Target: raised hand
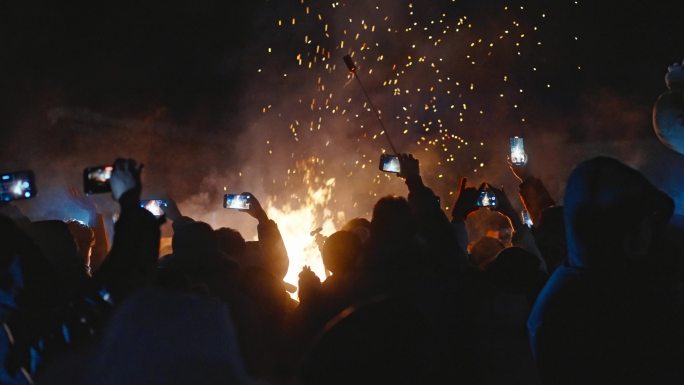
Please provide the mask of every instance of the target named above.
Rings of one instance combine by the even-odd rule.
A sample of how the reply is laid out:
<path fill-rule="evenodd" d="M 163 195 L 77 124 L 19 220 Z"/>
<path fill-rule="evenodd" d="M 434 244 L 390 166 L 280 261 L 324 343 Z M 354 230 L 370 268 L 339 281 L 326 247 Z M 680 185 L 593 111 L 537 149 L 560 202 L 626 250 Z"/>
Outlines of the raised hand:
<path fill-rule="evenodd" d="M 248 192 L 244 192 L 241 194 L 249 196 L 249 201 L 250 209 L 243 209 L 239 211 L 245 212 L 256 219 L 260 222 L 267 221 L 268 217 L 265 211 L 256 197 L 252 193 Z"/>
<path fill-rule="evenodd" d="M 522 223 L 521 219 L 516 211 L 513 207 L 508 197 L 502 188 L 498 189 L 490 185 L 490 190 L 495 194 L 497 201 L 497 206 L 492 209 L 496 211 L 507 217 L 510 221 L 514 229 L 517 229 Z"/>
<path fill-rule="evenodd" d="M 176 201 L 167 194 L 162 194 L 161 198 L 166 201 L 167 205 L 168 206 L 163 209 L 165 217 L 173 221 L 175 221 L 182 216 L 182 215 Z"/>
<path fill-rule="evenodd" d="M 308 302 L 315 298 L 316 294 L 319 290 L 321 286 L 321 282 L 320 280 L 311 269 L 309 266 L 304 266 L 299 274 L 299 286 L 298 295 L 301 302 Z"/>
<path fill-rule="evenodd" d="M 477 203 L 478 195 L 478 190 L 473 187 L 467 187 L 467 178 L 462 176 L 459 186 L 459 192 L 452 211 L 452 218 L 460 220 L 465 220 L 468 215 L 478 209 Z"/>
<path fill-rule="evenodd" d="M 398 154 L 398 158 L 400 163 L 400 173 L 397 175 L 405 179 L 408 179 L 412 177 L 416 177 L 420 175 L 419 165 L 419 161 L 410 154 Z"/>
<path fill-rule="evenodd" d="M 134 191 L 136 200 L 139 201 L 142 188 L 140 176 L 143 166 L 142 164 L 138 165 L 134 159 L 123 159 L 119 158 L 114 163 L 114 167 L 110 181 L 112 195 L 115 200 L 119 201 L 124 194 L 130 191 Z"/>

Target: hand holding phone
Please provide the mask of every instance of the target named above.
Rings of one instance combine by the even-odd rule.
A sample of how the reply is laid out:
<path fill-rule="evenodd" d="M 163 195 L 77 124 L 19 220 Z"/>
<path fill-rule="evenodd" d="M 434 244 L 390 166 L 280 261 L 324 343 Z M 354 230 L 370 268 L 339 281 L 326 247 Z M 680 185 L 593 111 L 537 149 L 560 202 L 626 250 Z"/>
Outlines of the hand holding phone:
<path fill-rule="evenodd" d="M 136 204 L 139 202 L 141 190 L 142 190 L 141 178 L 141 174 L 144 164 L 139 164 L 133 159 L 124 159 L 120 158 L 115 161 L 113 171 L 112 169 L 110 184 L 113 198 L 120 202 L 121 197 L 129 191 L 133 191 L 135 193 L 131 197 L 135 197 Z"/>
<path fill-rule="evenodd" d="M 488 186 L 489 191 L 496 197 L 496 206 L 490 208 L 496 211 L 508 218 L 514 230 L 515 229 L 519 229 L 523 224 L 519 215 L 517 211 L 513 207 L 508 197 L 503 188 L 503 185 L 500 189 L 492 186 Z"/>
<path fill-rule="evenodd" d="M 400 165 L 400 171 L 398 175 L 399 176 L 405 179 L 408 179 L 414 177 L 418 177 L 420 173 L 419 163 L 418 159 L 414 158 L 412 154 L 398 154 L 399 161 Z"/>
<path fill-rule="evenodd" d="M 224 197 L 223 206 L 224 208 L 240 210 L 249 210 L 251 206 L 251 196 L 247 194 L 225 194 Z"/>
<path fill-rule="evenodd" d="M 490 187 L 487 183 L 483 183 L 478 191 L 478 195 L 477 204 L 478 207 L 482 207 L 497 208 L 497 198 L 496 194 Z"/>
<path fill-rule="evenodd" d="M 141 208 L 144 208 L 152 213 L 155 217 L 159 218 L 165 215 L 165 211 L 168 207 L 168 201 L 161 199 L 148 199 L 146 200 L 141 200 L 140 205 Z"/>
<path fill-rule="evenodd" d="M 23 171 L 0 174 L 0 201 L 5 202 L 9 202 L 14 200 L 27 199 L 33 198 L 38 193 L 35 184 L 35 179 L 33 171 L 28 170 Z"/>
<path fill-rule="evenodd" d="M 467 177 L 462 177 L 459 183 L 459 191 L 457 199 L 454 204 L 454 207 L 452 211 L 452 218 L 459 220 L 465 220 L 468 215 L 479 208 L 478 204 L 479 190 L 473 187 L 467 187 Z"/>
<path fill-rule="evenodd" d="M 252 193 L 248 192 L 244 192 L 240 195 L 248 197 L 249 207 L 250 208 L 241 210 L 247 212 L 251 216 L 256 219 L 260 222 L 268 221 L 268 217 L 265 211 L 262 207 L 259 201 Z"/>
<path fill-rule="evenodd" d="M 164 213 L 167 219 L 175 221 L 182 217 L 182 214 L 175 200 L 171 198 L 167 195 L 163 195 L 165 199 L 161 199 L 166 202 L 166 206 L 164 209 Z"/>

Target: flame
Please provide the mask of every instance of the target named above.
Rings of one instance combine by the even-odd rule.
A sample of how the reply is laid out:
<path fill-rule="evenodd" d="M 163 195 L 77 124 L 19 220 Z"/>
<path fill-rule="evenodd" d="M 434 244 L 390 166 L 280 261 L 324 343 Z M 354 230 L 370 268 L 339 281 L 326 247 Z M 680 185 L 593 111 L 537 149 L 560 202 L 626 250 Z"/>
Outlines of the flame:
<path fill-rule="evenodd" d="M 335 183 L 335 178 L 328 178 L 322 186 L 316 187 L 311 186 L 319 178 L 312 178 L 312 170 L 306 168 L 304 180 L 307 185 L 306 195 L 295 208 L 292 204 L 288 203 L 279 208 L 273 200 L 266 202 L 265 209 L 269 217 L 277 223 L 284 241 L 289 257 L 289 268 L 284 281 L 293 285 L 298 286 L 298 275 L 304 266 L 309 266 L 314 273 L 323 281 L 326 277 L 326 271 L 318 247 L 310 231 L 321 226 L 323 235 L 335 232 L 335 227 L 333 213 L 326 207 L 330 201 Z M 292 298 L 296 299 L 296 293 L 291 293 Z"/>
<path fill-rule="evenodd" d="M 289 268 L 284 281 L 295 286 L 298 286 L 298 275 L 304 266 L 309 266 L 322 281 L 326 278 L 326 273 L 319 250 L 311 231 L 322 227 L 321 234 L 329 235 L 336 231 L 336 223 L 345 223 L 345 213 L 341 211 L 331 211 L 330 206 L 336 182 L 335 178 L 325 176 L 322 159 L 311 157 L 296 162 L 295 168 L 287 171 L 288 177 L 286 187 L 278 194 L 258 197 L 269 218 L 277 223 L 285 244 L 289 257 Z M 225 226 L 239 230 L 246 239 L 258 240 L 253 219 L 246 214 L 235 210 L 216 209 L 217 205 L 206 191 L 192 196 L 181 204 L 182 212 L 197 220 L 209 223 L 214 229 Z M 297 299 L 297 292 L 291 294 L 292 299 Z M 225 186 L 223 190 L 228 190 Z"/>

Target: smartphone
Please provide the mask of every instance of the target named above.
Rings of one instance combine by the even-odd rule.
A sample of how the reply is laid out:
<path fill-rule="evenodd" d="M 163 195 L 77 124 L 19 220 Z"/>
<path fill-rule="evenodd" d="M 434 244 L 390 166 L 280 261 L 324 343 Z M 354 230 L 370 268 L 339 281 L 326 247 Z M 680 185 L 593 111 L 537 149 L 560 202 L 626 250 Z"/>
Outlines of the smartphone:
<path fill-rule="evenodd" d="M 223 207 L 225 208 L 241 210 L 246 210 L 250 209 L 250 195 L 242 194 L 226 194 L 224 197 Z"/>
<path fill-rule="evenodd" d="M 110 181 L 113 168 L 111 165 L 89 167 L 83 170 L 84 192 L 87 194 L 103 193 L 111 191 Z"/>
<path fill-rule="evenodd" d="M 383 154 L 380 156 L 379 169 L 384 172 L 393 173 L 400 173 L 400 164 L 399 159 L 397 155 Z"/>
<path fill-rule="evenodd" d="M 512 164 L 517 165 L 525 165 L 527 161 L 527 155 L 524 149 L 524 143 L 523 138 L 516 136 L 510 138 L 510 160 Z"/>
<path fill-rule="evenodd" d="M 35 179 L 33 171 L 27 170 L 29 171 L 23 171 L 0 174 L 0 200 L 6 202 L 23 199 L 29 199 L 33 197 L 38 193 L 35 184 Z"/>
<path fill-rule="evenodd" d="M 533 226 L 533 222 L 527 210 L 522 210 L 521 215 L 523 224 L 530 228 L 534 227 Z"/>
<path fill-rule="evenodd" d="M 141 208 L 144 208 L 152 213 L 155 217 L 159 218 L 165 214 L 164 208 L 165 210 L 168 206 L 168 202 L 166 200 L 158 199 L 148 199 L 146 200 L 141 200 L 140 205 Z"/>
<path fill-rule="evenodd" d="M 482 188 L 481 187 L 478 192 L 477 207 L 497 207 L 497 199 L 495 193 L 490 189 L 488 185 L 485 184 Z"/>

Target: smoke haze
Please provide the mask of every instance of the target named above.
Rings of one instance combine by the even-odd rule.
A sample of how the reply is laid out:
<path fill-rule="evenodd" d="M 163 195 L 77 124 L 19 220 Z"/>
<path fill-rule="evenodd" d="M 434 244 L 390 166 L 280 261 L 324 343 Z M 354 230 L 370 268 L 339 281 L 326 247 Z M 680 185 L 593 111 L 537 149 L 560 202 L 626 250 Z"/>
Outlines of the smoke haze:
<path fill-rule="evenodd" d="M 516 183 L 506 165 L 509 135 L 523 135 L 533 173 L 543 179 L 555 199 L 561 203 L 565 180 L 576 162 L 598 155 L 610 155 L 644 171 L 650 179 L 677 200 L 677 211 L 682 213 L 682 158 L 657 142 L 650 126 L 650 104 L 664 86 L 650 81 L 670 63 L 649 63 L 648 87 L 626 92 L 631 86 L 593 78 L 600 64 L 591 62 L 583 47 L 597 48 L 585 19 L 593 6 L 554 5 L 533 2 L 524 8 L 514 4 L 437 1 L 427 4 L 385 0 L 357 4 L 289 1 L 257 2 L 248 9 L 231 9 L 228 5 L 198 6 L 185 27 L 161 22 L 169 17 L 183 19 L 187 9 L 176 9 L 154 19 L 162 28 L 150 37 L 143 21 L 132 22 L 144 32 L 120 42 L 107 34 L 110 48 L 125 59 L 96 50 L 98 60 L 85 61 L 70 75 L 46 75 L 28 82 L 31 72 L 14 80 L 13 89 L 30 89 L 2 108 L 10 113 L 1 134 L 0 157 L 3 171 L 34 169 L 40 196 L 17 205 L 33 219 L 84 217 L 84 213 L 68 199 L 67 186 L 82 187 L 81 174 L 84 167 L 111 163 L 116 157 L 132 157 L 145 164 L 143 197 L 171 196 L 177 200 L 183 213 L 216 226 L 238 228 L 248 240 L 256 235 L 256 222 L 245 214 L 221 208 L 223 193 L 252 192 L 279 220 L 294 212 L 295 223 L 281 223 L 288 234 L 301 233 L 304 244 L 311 230 L 322 226 L 327 234 L 358 215 L 368 218 L 376 199 L 387 194 L 407 194 L 401 179 L 378 171 L 378 156 L 390 149 L 358 84 L 350 77 L 341 57 L 352 53 L 360 76 L 399 151 L 415 153 L 425 181 L 442 199 L 443 207 L 450 211 L 458 179 L 464 175 L 472 186 L 484 181 L 503 186 L 517 206 Z M 104 212 L 117 211 L 108 195 L 93 198 Z M 112 78 L 102 90 L 84 84 Z M 154 90 L 136 89 L 151 76 Z M 207 31 L 195 36 L 191 31 L 205 24 Z M 26 60 L 18 60 L 13 70 L 27 66 Z M 51 34 L 52 30 L 44 26 L 37 33 Z M 232 24 L 219 19 L 232 14 Z M 125 20 L 123 10 L 113 20 Z M 77 81 L 83 72 L 91 77 Z M 64 42 L 75 38 L 66 33 Z M 126 42 L 134 47 L 118 48 Z"/>

